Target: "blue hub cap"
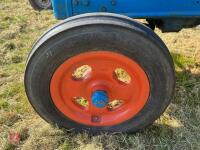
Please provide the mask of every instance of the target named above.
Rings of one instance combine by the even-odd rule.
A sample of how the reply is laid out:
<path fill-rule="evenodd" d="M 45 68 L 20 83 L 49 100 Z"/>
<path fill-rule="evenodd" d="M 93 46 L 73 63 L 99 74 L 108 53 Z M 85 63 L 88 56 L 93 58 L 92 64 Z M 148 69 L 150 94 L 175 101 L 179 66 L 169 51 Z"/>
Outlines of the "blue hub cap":
<path fill-rule="evenodd" d="M 101 90 L 98 90 L 92 93 L 92 104 L 98 108 L 103 108 L 108 104 L 109 100 L 108 96 L 106 92 Z"/>

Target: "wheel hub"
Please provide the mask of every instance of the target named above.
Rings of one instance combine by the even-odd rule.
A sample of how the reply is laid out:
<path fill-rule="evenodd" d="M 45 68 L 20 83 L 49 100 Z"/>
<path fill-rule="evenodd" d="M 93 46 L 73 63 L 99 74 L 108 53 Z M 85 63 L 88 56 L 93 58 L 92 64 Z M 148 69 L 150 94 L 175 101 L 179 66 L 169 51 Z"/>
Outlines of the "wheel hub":
<path fill-rule="evenodd" d="M 92 104 L 98 108 L 103 108 L 108 104 L 109 100 L 108 95 L 106 91 L 98 90 L 96 92 L 95 90 L 92 94 L 92 99 L 91 97 L 92 101 Z"/>

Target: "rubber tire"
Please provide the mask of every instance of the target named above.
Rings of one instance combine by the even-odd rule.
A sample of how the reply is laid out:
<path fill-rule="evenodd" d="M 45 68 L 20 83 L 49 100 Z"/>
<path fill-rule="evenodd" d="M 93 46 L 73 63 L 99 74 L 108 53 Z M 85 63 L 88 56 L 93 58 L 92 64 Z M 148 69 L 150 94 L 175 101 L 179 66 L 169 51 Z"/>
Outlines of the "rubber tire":
<path fill-rule="evenodd" d="M 47 6 L 49 7 L 45 7 L 45 8 L 40 6 L 35 2 L 38 0 L 29 0 L 29 2 L 34 10 L 40 11 L 43 10 L 52 10 L 53 8 L 52 7 L 52 3 Z"/>
<path fill-rule="evenodd" d="M 28 57 L 25 75 L 25 87 L 28 98 L 30 102 L 38 114 L 48 122 L 52 124 L 69 129 L 73 129 L 78 132 L 87 130 L 92 133 L 105 132 L 135 132 L 144 128 L 153 123 L 165 110 L 169 104 L 174 92 L 175 82 L 175 75 L 173 62 L 170 54 L 167 48 L 160 38 L 149 28 L 127 17 L 119 15 L 106 13 L 94 13 L 77 16 L 67 19 L 46 32 L 35 44 Z M 57 68 L 65 61 L 69 58 L 81 53 L 91 50 L 93 51 L 98 50 L 108 50 L 125 55 L 138 63 L 144 70 L 149 78 L 150 86 L 150 94 L 147 102 L 143 109 L 134 117 L 127 121 L 113 126 L 99 127 L 89 126 L 75 122 L 60 112 L 53 103 L 50 92 L 50 84 L 52 76 Z"/>

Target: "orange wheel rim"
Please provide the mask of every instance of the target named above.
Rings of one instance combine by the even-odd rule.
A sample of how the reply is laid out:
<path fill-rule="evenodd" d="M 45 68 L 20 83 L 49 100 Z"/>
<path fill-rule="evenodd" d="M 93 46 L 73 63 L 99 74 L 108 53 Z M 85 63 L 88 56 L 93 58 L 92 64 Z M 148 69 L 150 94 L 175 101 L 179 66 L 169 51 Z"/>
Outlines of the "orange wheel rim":
<path fill-rule="evenodd" d="M 142 68 L 133 60 L 123 55 L 117 53 L 105 51 L 100 51 L 96 52 L 88 52 L 77 55 L 67 60 L 59 66 L 53 75 L 50 86 L 50 91 L 52 99 L 56 107 L 66 116 L 72 120 L 81 124 L 93 126 L 110 126 L 119 124 L 128 120 L 138 114 L 142 109 L 147 102 L 149 95 L 150 91 L 150 87 L 148 78 L 146 74 Z M 101 108 L 95 106 L 96 103 L 93 103 L 92 94 L 97 91 L 105 91 L 108 97 L 108 102 L 105 102 L 105 106 Z M 102 101 L 96 101 L 99 103 Z"/>

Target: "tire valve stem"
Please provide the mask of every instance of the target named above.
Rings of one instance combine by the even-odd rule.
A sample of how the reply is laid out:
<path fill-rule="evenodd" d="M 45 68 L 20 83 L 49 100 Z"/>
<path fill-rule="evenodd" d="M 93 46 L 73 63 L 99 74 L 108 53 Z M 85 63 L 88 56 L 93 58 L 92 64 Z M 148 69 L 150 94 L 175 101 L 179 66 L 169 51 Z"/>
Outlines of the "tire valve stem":
<path fill-rule="evenodd" d="M 91 119 L 92 122 L 96 123 L 100 123 L 101 121 L 101 117 L 99 116 L 92 116 Z"/>

